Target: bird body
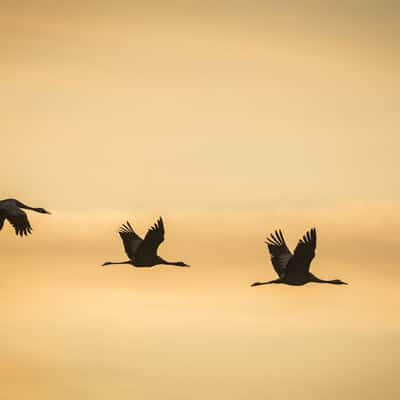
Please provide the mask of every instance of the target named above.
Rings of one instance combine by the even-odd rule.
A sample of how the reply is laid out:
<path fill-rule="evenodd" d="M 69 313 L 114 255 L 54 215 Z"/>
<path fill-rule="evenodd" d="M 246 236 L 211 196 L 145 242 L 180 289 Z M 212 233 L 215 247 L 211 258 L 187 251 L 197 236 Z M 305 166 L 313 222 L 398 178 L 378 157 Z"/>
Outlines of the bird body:
<path fill-rule="evenodd" d="M 119 228 L 119 234 L 123 243 L 125 251 L 129 259 L 128 261 L 118 262 L 105 262 L 103 266 L 114 264 L 129 264 L 135 267 L 152 267 L 160 264 L 184 267 L 190 266 L 182 262 L 169 262 L 160 257 L 157 253 L 159 245 L 164 241 L 164 232 L 165 234 L 164 224 L 161 216 L 156 223 L 149 229 L 143 239 L 136 233 L 128 221 Z"/>
<path fill-rule="evenodd" d="M 250 286 L 256 286 L 275 283 L 279 283 L 297 286 L 300 286 L 310 282 L 337 284 L 347 284 L 339 279 L 329 280 L 325 280 L 318 278 L 309 271 L 311 262 L 315 256 L 316 242 L 316 231 L 313 227 L 299 240 L 293 254 L 292 254 L 287 246 L 281 230 L 276 231 L 268 237 L 265 242 L 271 256 L 271 262 L 279 278 L 268 282 L 255 282 Z"/>
<path fill-rule="evenodd" d="M 15 199 L 7 199 L 3 200 L 0 200 L 0 231 L 2 228 L 5 220 L 7 220 L 14 228 L 17 235 L 22 236 L 30 234 L 32 230 L 32 228 L 26 214 L 23 209 L 31 210 L 39 213 L 46 214 L 51 214 L 46 209 L 40 208 L 30 207 Z"/>

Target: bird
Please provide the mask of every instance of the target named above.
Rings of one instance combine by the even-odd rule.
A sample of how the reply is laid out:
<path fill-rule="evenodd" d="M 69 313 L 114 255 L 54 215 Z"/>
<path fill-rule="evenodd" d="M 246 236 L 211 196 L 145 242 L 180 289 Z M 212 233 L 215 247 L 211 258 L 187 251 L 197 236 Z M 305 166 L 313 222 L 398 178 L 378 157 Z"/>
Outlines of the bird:
<path fill-rule="evenodd" d="M 37 208 L 28 206 L 19 201 L 15 199 L 5 199 L 0 201 L 0 231 L 2 228 L 5 220 L 7 219 L 10 224 L 14 227 L 16 235 L 22 236 L 26 236 L 29 234 L 31 234 L 32 228 L 26 214 L 22 209 L 32 210 L 33 211 L 44 214 L 52 214 L 43 208 Z"/>
<path fill-rule="evenodd" d="M 265 282 L 256 282 L 251 285 L 253 287 L 268 284 L 283 284 L 299 286 L 306 284 L 310 282 L 336 284 L 348 284 L 339 279 L 325 280 L 318 278 L 310 272 L 310 265 L 315 255 L 316 243 L 316 229 L 312 228 L 304 234 L 298 242 L 293 254 L 292 254 L 287 246 L 281 230 L 275 230 L 275 234 L 272 233 L 269 237 L 267 237 L 265 243 L 267 246 L 271 257 L 271 261 L 274 268 L 280 278 Z"/>
<path fill-rule="evenodd" d="M 181 261 L 175 262 L 169 262 L 157 255 L 157 249 L 164 240 L 164 234 L 165 232 L 163 219 L 160 217 L 148 230 L 143 240 L 139 235 L 137 235 L 129 221 L 122 225 L 118 231 L 123 243 L 125 251 L 129 259 L 128 261 L 118 262 L 106 262 L 101 265 L 105 266 L 113 264 L 129 264 L 135 267 L 151 267 L 162 264 L 166 265 L 182 267 L 188 267 L 190 266 Z"/>

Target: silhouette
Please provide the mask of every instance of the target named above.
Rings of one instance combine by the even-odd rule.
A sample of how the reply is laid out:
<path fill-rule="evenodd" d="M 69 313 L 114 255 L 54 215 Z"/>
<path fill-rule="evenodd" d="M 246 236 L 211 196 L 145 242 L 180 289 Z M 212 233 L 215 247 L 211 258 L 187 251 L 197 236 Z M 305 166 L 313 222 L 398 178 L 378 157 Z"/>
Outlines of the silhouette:
<path fill-rule="evenodd" d="M 129 261 L 119 262 L 104 262 L 103 266 L 114 264 L 130 264 L 136 267 L 151 267 L 160 264 L 183 267 L 190 267 L 183 262 L 170 262 L 165 260 L 157 255 L 158 246 L 164 241 L 164 225 L 161 216 L 158 220 L 147 232 L 144 239 L 142 239 L 137 235 L 128 221 L 120 227 L 119 234 L 122 240 L 126 254 L 129 258 Z"/>
<path fill-rule="evenodd" d="M 16 235 L 25 236 L 31 233 L 32 228 L 26 214 L 22 209 L 32 210 L 43 214 L 49 214 L 51 213 L 42 208 L 36 208 L 28 206 L 15 199 L 6 199 L 0 201 L 0 231 L 2 228 L 6 218 L 14 228 L 16 233 Z"/>
<path fill-rule="evenodd" d="M 323 280 L 318 278 L 309 272 L 311 263 L 315 255 L 316 243 L 316 230 L 312 227 L 299 241 L 294 251 L 294 254 L 291 253 L 287 246 L 281 230 L 275 231 L 275 235 L 271 234 L 265 241 L 268 247 L 271 257 L 272 264 L 279 278 L 271 281 L 263 282 L 255 282 L 250 286 L 256 286 L 275 283 L 280 283 L 299 286 L 311 282 L 337 284 L 348 284 L 338 279 L 330 280 Z"/>

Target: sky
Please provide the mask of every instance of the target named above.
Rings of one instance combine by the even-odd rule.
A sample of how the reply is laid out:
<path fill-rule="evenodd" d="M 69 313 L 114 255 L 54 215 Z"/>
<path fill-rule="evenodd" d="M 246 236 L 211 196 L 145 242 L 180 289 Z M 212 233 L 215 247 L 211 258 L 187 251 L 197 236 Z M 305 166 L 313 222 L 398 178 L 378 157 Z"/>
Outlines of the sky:
<path fill-rule="evenodd" d="M 331 205 L 337 202 L 382 202 L 399 199 L 397 179 L 399 67 L 397 7 L 384 3 L 349 2 L 346 6 L 336 6 L 336 2 L 272 3 L 262 5 L 258 2 L 173 2 L 168 4 L 104 2 L 96 3 L 74 2 L 56 5 L 49 3 L 6 4 L 1 16 L 3 61 L 0 71 L 2 90 L 2 133 L 10 150 L 3 155 L 1 164 L 14 166 L 11 178 L 8 168 L 1 168 L 4 191 L 45 201 L 62 210 L 124 209 L 137 207 L 154 209 L 161 201 L 166 208 L 265 207 L 307 205 Z"/>
<path fill-rule="evenodd" d="M 2 152 L 0 163 L 1 198 L 15 197 L 30 205 L 48 208 L 53 215 L 29 214 L 35 232 L 28 238 L 16 238 L 8 225 L 0 233 L 1 290 L 3 294 L 0 345 L 2 386 L 7 399 L 91 398 L 202 399 L 264 399 L 268 392 L 277 399 L 309 399 L 312 391 L 321 399 L 396 399 L 400 391 L 397 377 L 400 366 L 392 353 L 400 346 L 397 243 L 400 232 L 398 171 L 400 82 L 399 5 L 393 1 L 169 1 L 52 1 L 2 1 L 0 17 L 0 121 Z M 349 286 L 248 287 L 254 281 L 274 278 L 263 241 L 273 229 L 283 228 L 290 248 L 310 226 L 317 226 L 318 245 L 312 271 L 321 278 L 347 280 Z M 159 253 L 167 259 L 187 261 L 192 267 L 184 271 L 162 268 L 140 271 L 127 266 L 99 267 L 106 260 L 122 261 L 125 256 L 116 230 L 128 218 L 142 236 L 160 214 L 166 221 L 166 240 Z"/>

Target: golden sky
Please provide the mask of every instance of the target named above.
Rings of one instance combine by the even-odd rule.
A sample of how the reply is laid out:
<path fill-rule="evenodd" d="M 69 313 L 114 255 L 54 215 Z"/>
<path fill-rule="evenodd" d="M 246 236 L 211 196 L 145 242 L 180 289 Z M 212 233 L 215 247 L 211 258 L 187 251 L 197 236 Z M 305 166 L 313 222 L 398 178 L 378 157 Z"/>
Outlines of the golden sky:
<path fill-rule="evenodd" d="M 396 399 L 400 393 L 397 377 L 400 365 L 393 355 L 400 342 L 397 247 L 400 235 L 399 202 L 400 94 L 400 8 L 396 1 L 169 1 L 39 1 L 2 2 L 0 16 L 0 121 L 2 152 L 0 163 L 1 198 L 16 197 L 33 206 L 47 207 L 54 215 L 30 215 L 35 233 L 29 238 L 17 239 L 8 225 L 0 233 L 1 290 L 3 294 L 0 345 L 2 391 L 8 400 L 19 399 L 212 399 L 311 399 L 314 392 L 318 399 Z M 349 286 L 262 287 L 251 289 L 249 283 L 274 277 L 263 243 L 266 234 L 282 226 L 291 248 L 309 226 L 318 226 L 318 248 L 312 271 L 322 278 L 342 278 Z M 128 217 L 141 235 L 161 214 L 166 220 L 166 241 L 160 249 L 164 257 L 188 262 L 193 267 L 184 271 L 164 268 L 141 271 L 125 266 L 99 267 L 106 260 L 122 261 L 125 257 L 116 230 Z"/>
<path fill-rule="evenodd" d="M 316 206 L 348 201 L 376 202 L 398 199 L 400 192 L 397 182 L 399 137 L 399 57 L 397 7 L 388 3 L 349 1 L 347 6 L 338 6 L 333 2 L 304 2 L 295 6 L 288 2 L 263 5 L 258 2 L 182 2 L 141 4 L 103 1 L 94 3 L 70 2 L 56 6 L 50 2 L 7 3 L 1 14 L 2 137 L 9 150 L 2 154 L 1 180 L 4 192 L 35 199 L 66 210 L 115 209 L 164 207 L 168 208 L 263 207 L 309 205 Z"/>

